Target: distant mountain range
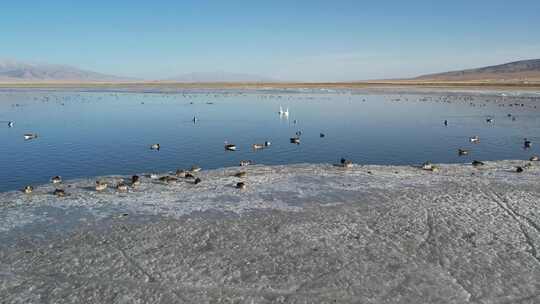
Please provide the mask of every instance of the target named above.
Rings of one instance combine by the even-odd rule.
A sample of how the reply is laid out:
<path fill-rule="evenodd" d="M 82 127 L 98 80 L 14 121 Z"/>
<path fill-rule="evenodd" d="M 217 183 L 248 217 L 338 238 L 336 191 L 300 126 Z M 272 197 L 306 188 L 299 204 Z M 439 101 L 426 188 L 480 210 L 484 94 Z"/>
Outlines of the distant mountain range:
<path fill-rule="evenodd" d="M 531 60 L 525 60 L 512 62 L 504 64 L 479 68 L 456 71 L 425 75 L 414 78 L 416 80 L 450 81 L 485 81 L 489 80 L 500 81 L 515 81 L 540 80 L 540 59 L 535 59 Z"/>
<path fill-rule="evenodd" d="M 220 82 L 224 83 L 253 82 L 276 82 L 277 80 L 267 77 L 258 75 L 237 73 L 231 73 L 220 71 L 216 72 L 196 72 L 185 74 L 179 76 L 164 80 L 165 81 L 170 81 L 186 83 L 213 83 Z"/>
<path fill-rule="evenodd" d="M 129 78 L 110 75 L 85 70 L 65 65 L 61 65 L 34 63 L 27 63 L 15 61 L 0 61 L 0 82 L 108 82 L 134 80 Z"/>

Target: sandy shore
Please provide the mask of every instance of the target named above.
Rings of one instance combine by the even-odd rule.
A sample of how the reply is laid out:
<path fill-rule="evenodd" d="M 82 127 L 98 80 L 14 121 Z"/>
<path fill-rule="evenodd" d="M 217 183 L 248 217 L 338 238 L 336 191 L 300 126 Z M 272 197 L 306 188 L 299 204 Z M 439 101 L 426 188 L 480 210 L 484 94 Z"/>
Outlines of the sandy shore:
<path fill-rule="evenodd" d="M 469 165 L 441 165 L 438 173 L 405 166 L 357 166 L 347 169 L 326 165 L 255 166 L 246 168 L 247 176 L 241 179 L 231 176 L 241 168 L 231 168 L 200 172 L 202 183 L 195 185 L 184 180 L 169 185 L 146 177 L 138 188 L 119 194 L 113 188 L 99 194 L 91 189 L 95 179 L 68 181 L 63 186 L 69 196 L 60 199 L 52 195 L 53 185 L 38 186 L 30 196 L 17 192 L 0 193 L 0 293 L 3 303 L 362 303 L 538 303 L 540 299 L 540 163 L 534 162 L 520 174 L 514 168 L 529 163 L 524 161 L 498 161 L 475 168 Z M 233 185 L 242 179 L 248 184 L 245 190 L 236 189 Z M 113 184 L 122 177 L 105 177 Z"/>

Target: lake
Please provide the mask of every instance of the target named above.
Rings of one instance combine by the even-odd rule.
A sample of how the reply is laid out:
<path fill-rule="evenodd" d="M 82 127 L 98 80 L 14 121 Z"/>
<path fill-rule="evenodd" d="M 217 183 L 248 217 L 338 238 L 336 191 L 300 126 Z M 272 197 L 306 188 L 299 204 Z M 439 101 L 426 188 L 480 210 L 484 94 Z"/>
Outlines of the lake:
<path fill-rule="evenodd" d="M 148 92 L 79 91 L 4 89 L 0 91 L 0 191 L 20 189 L 26 185 L 47 183 L 52 176 L 60 175 L 65 179 L 116 174 L 125 175 L 148 172 L 164 172 L 198 165 L 205 169 L 235 166 L 242 160 L 252 160 L 255 164 L 334 163 L 343 157 L 361 164 L 395 164 L 416 165 L 428 160 L 440 163 L 465 163 L 476 160 L 527 159 L 540 151 L 540 96 L 533 92 L 512 95 L 495 92 L 379 91 L 343 90 L 184 90 L 168 93 Z M 259 150 L 252 150 L 252 144 L 270 141 L 272 146 Z M 226 141 L 237 146 L 237 151 L 226 151 L 223 146 Z M 289 139 L 301 131 L 300 144 L 292 144 Z M 37 139 L 24 140 L 24 133 L 37 133 Z M 523 145 L 524 137 L 532 141 L 532 147 L 526 150 Z M 480 144 L 469 143 L 470 136 L 480 136 Z M 278 114 L 280 106 L 289 110 L 289 117 Z M 460 148 L 470 150 L 469 155 L 461 156 L 457 152 Z M 150 150 L 150 144 L 160 143 L 160 151 Z M 7 121 L 15 121 L 10 128 Z"/>

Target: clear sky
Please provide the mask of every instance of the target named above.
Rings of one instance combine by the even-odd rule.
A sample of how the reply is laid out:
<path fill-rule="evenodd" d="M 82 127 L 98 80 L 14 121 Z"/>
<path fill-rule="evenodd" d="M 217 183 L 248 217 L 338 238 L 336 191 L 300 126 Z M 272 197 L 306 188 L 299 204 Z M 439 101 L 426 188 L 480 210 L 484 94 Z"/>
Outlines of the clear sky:
<path fill-rule="evenodd" d="M 514 60 L 540 58 L 540 0 L 468 0 L 440 1 L 435 0 L 363 1 L 272 0 L 268 1 L 182 0 L 171 1 L 101 0 L 75 1 L 3 0 L 0 7 L 0 58 L 27 61 L 66 64 L 105 73 L 144 78 L 165 78 L 185 73 L 221 71 L 256 74 L 285 80 L 332 81 L 406 77 L 424 73 L 435 72 L 501 63 Z"/>

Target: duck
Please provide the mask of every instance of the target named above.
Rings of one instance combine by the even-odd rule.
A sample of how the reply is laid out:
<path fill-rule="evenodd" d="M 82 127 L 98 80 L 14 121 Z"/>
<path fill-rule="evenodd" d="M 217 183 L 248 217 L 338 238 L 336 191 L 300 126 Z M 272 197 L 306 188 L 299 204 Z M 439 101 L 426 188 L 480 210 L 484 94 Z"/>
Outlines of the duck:
<path fill-rule="evenodd" d="M 176 177 L 185 178 L 186 174 L 186 171 L 181 169 L 177 169 L 175 173 Z"/>
<path fill-rule="evenodd" d="M 30 140 L 34 139 L 38 137 L 38 135 L 34 133 L 26 133 L 28 134 L 24 134 L 24 139 L 26 140 Z"/>
<path fill-rule="evenodd" d="M 96 185 L 95 187 L 96 191 L 100 192 L 106 190 L 108 186 L 107 182 L 103 181 L 96 181 Z"/>
<path fill-rule="evenodd" d="M 10 128 L 14 126 L 14 122 L 13 121 L 9 121 L 8 123 L 8 127 Z"/>
<path fill-rule="evenodd" d="M 193 165 L 190 170 L 192 172 L 198 172 L 202 170 L 203 169 L 199 166 L 195 165 Z"/>
<path fill-rule="evenodd" d="M 479 136 L 472 136 L 474 137 L 470 137 L 469 140 L 471 143 L 478 143 L 480 140 Z"/>
<path fill-rule="evenodd" d="M 484 162 L 476 160 L 473 160 L 472 162 L 472 166 L 476 167 L 479 166 L 483 166 L 484 164 Z"/>
<path fill-rule="evenodd" d="M 128 187 L 125 183 L 121 182 L 122 183 L 117 184 L 116 188 L 118 192 L 126 192 L 128 191 Z"/>
<path fill-rule="evenodd" d="M 247 185 L 246 187 L 246 183 L 242 182 L 238 182 L 236 185 L 236 188 L 241 189 L 246 189 Z"/>
<path fill-rule="evenodd" d="M 59 176 L 55 176 L 51 178 L 51 182 L 54 184 L 57 184 L 62 182 L 62 178 Z"/>
<path fill-rule="evenodd" d="M 540 157 L 535 155 L 534 155 L 528 160 L 533 161 L 540 161 Z"/>
<path fill-rule="evenodd" d="M 342 167 L 347 168 L 351 168 L 353 166 L 353 162 L 350 160 L 344 159 L 346 158 L 341 158 L 340 162 Z"/>
<path fill-rule="evenodd" d="M 320 138 L 324 138 L 325 136 L 325 134 L 324 133 L 320 133 Z"/>
<path fill-rule="evenodd" d="M 232 176 L 239 178 L 242 178 L 246 176 L 247 174 L 247 172 L 245 171 L 241 171 L 236 173 Z"/>
<path fill-rule="evenodd" d="M 65 190 L 61 189 L 55 189 L 53 193 L 55 196 L 60 197 L 65 197 L 66 193 L 65 194 Z"/>
<path fill-rule="evenodd" d="M 462 156 L 470 154 L 469 153 L 469 151 L 464 149 L 460 149 L 462 148 L 458 149 L 458 155 Z"/>
<path fill-rule="evenodd" d="M 201 179 L 197 177 L 194 181 L 193 183 L 196 185 L 200 183 L 201 183 Z"/>
<path fill-rule="evenodd" d="M 241 160 L 240 162 L 240 166 L 248 166 L 253 164 L 254 162 L 250 160 Z"/>
<path fill-rule="evenodd" d="M 448 126 L 448 120 L 444 120 L 444 125 L 447 126 Z"/>
<path fill-rule="evenodd" d="M 186 173 L 184 178 L 188 179 L 192 179 L 196 177 L 194 175 L 190 173 Z"/>
<path fill-rule="evenodd" d="M 294 144 L 300 144 L 300 138 L 298 136 L 290 138 L 290 142 Z"/>
<path fill-rule="evenodd" d="M 148 176 L 152 179 L 154 179 L 154 180 L 159 178 L 159 175 L 156 173 L 152 173 Z"/>
<path fill-rule="evenodd" d="M 256 150 L 261 149 L 262 149 L 266 146 L 263 144 L 254 144 L 253 143 L 252 148 Z"/>
<path fill-rule="evenodd" d="M 177 181 L 177 178 L 172 176 L 164 176 L 158 179 L 160 180 L 160 181 L 168 183 L 173 183 Z"/>
<path fill-rule="evenodd" d="M 195 115 L 192 120 L 193 123 L 195 123 L 199 120 L 198 119 Z M 191 104 L 193 104 L 192 102 Z"/>
<path fill-rule="evenodd" d="M 150 147 L 151 150 L 158 150 L 159 152 L 160 148 L 160 144 L 152 144 Z"/>
<path fill-rule="evenodd" d="M 265 147 L 267 147 L 271 146 L 271 142 L 269 141 L 265 141 L 264 144 Z"/>
<path fill-rule="evenodd" d="M 224 145 L 225 150 L 232 151 L 236 151 L 236 147 L 237 149 L 236 145 L 232 144 L 229 144 L 226 140 L 225 142 L 225 147 Z"/>
<path fill-rule="evenodd" d="M 424 170 L 432 170 L 434 166 L 433 165 L 431 162 L 427 161 L 423 163 L 421 167 Z"/>
<path fill-rule="evenodd" d="M 532 142 L 526 138 L 524 138 L 524 147 L 526 148 L 530 148 L 532 146 Z"/>
<path fill-rule="evenodd" d="M 491 123 L 495 120 L 492 118 L 487 118 L 486 121 L 487 123 Z"/>
<path fill-rule="evenodd" d="M 517 166 L 516 169 L 517 174 L 518 173 L 522 173 L 524 170 L 524 168 L 520 166 Z"/>
<path fill-rule="evenodd" d="M 24 193 L 29 194 L 33 192 L 33 186 L 29 185 L 27 185 L 23 190 Z"/>
<path fill-rule="evenodd" d="M 140 182 L 140 177 L 137 175 L 133 175 L 131 178 L 131 186 L 134 187 L 140 185 L 141 181 Z"/>

